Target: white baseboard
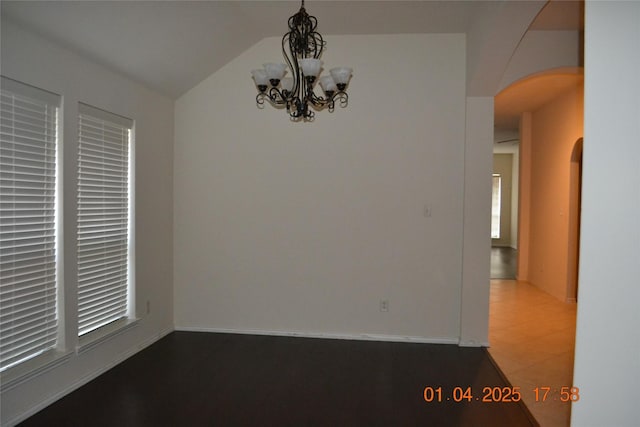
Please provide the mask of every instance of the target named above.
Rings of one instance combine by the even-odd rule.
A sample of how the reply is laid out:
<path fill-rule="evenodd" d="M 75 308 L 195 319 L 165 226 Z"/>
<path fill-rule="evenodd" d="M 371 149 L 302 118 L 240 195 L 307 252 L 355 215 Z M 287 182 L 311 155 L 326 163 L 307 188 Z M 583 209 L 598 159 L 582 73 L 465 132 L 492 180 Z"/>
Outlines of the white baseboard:
<path fill-rule="evenodd" d="M 102 367 L 82 377 L 69 386 L 64 389 L 59 391 L 33 407 L 19 415 L 5 422 L 7 427 L 13 426 L 23 421 L 70 393 L 91 381 L 140 351 L 154 343 L 173 331 L 173 328 L 167 328 L 156 335 L 145 340 L 138 344 L 134 347 L 118 355 L 113 361 Z"/>
<path fill-rule="evenodd" d="M 192 327 L 176 326 L 175 331 L 196 332 L 225 333 L 232 334 L 257 335 L 279 336 L 292 337 L 333 339 L 371 341 L 392 342 L 406 342 L 419 343 L 442 344 L 459 344 L 458 338 L 423 337 L 375 334 L 348 334 L 326 333 L 299 332 L 244 329 L 216 328 L 200 327 Z"/>
<path fill-rule="evenodd" d="M 490 345 L 487 341 L 480 342 L 473 340 L 460 340 L 458 344 L 461 347 L 486 347 L 486 348 L 490 347 Z"/>

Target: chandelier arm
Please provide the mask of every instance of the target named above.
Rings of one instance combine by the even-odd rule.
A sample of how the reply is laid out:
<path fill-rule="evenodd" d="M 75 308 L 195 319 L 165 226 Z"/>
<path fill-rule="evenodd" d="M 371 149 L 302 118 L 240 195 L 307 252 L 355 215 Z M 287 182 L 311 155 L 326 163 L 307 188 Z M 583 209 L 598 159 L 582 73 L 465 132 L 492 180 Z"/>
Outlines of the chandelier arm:
<path fill-rule="evenodd" d="M 328 102 L 328 100 L 323 97 L 321 97 L 317 96 L 313 90 L 310 90 L 308 94 L 307 98 L 311 103 L 313 105 L 320 108 L 324 107 Z"/>
<path fill-rule="evenodd" d="M 333 111 L 334 105 L 334 100 L 335 96 L 327 97 L 322 97 L 318 96 L 312 91 L 310 98 L 310 102 L 318 109 L 322 109 L 327 108 L 331 111 Z"/>
<path fill-rule="evenodd" d="M 347 107 L 348 103 L 348 95 L 346 92 L 342 91 L 335 95 L 334 98 L 339 97 L 341 109 Z"/>
<path fill-rule="evenodd" d="M 276 106 L 288 104 L 287 103 L 286 99 L 281 91 L 274 87 L 273 87 L 267 92 L 261 92 L 257 94 L 256 99 L 256 104 L 262 109 L 265 103 L 265 100 L 269 101 L 272 105 Z"/>
<path fill-rule="evenodd" d="M 272 104 L 279 105 L 284 105 L 287 103 L 285 94 L 280 90 L 276 87 L 271 87 L 271 88 L 268 93 L 268 98 L 271 102 Z"/>
<path fill-rule="evenodd" d="M 348 104 L 348 94 L 344 91 L 338 91 L 330 97 L 318 97 L 313 91 L 310 95 L 310 102 L 315 106 L 322 108 L 327 107 L 332 110 L 336 101 L 339 101 L 341 108 L 345 108 Z"/>

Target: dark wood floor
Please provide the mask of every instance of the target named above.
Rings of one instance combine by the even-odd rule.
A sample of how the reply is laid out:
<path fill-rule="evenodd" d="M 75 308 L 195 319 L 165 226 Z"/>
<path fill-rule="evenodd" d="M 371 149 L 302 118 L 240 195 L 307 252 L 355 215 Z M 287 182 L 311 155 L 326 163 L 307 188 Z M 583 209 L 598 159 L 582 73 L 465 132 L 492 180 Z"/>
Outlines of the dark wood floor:
<path fill-rule="evenodd" d="M 202 333 L 174 332 L 25 421 L 24 426 L 503 426 L 535 426 L 521 403 L 487 403 L 481 401 L 483 387 L 502 387 L 508 385 L 492 362 L 485 349 L 438 345 L 298 338 Z M 454 387 L 472 387 L 473 401 L 461 403 L 447 400 Z M 442 402 L 425 403 L 423 393 L 425 386 L 442 387 Z"/>
<path fill-rule="evenodd" d="M 508 247 L 492 247 L 491 250 L 490 279 L 516 279 L 517 259 L 517 252 L 515 249 Z"/>

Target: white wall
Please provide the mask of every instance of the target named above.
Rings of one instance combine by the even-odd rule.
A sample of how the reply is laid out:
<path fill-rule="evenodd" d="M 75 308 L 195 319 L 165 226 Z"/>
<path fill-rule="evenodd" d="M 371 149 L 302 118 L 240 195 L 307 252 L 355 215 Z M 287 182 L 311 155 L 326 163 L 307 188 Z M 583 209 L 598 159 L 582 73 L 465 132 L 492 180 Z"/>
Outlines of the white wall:
<path fill-rule="evenodd" d="M 530 148 L 531 156 L 528 160 L 530 168 L 530 183 L 522 189 L 530 200 L 529 221 L 522 221 L 522 227 L 528 227 L 529 238 L 527 259 L 528 267 L 527 281 L 562 301 L 576 300 L 569 282 L 570 271 L 576 269 L 575 258 L 569 257 L 570 249 L 578 241 L 574 231 L 572 242 L 570 224 L 577 219 L 577 211 L 571 218 L 570 197 L 573 188 L 579 184 L 571 180 L 572 154 L 577 140 L 583 137 L 583 89 L 581 81 L 577 81 L 574 87 L 556 97 L 537 110 L 532 112 Z"/>
<path fill-rule="evenodd" d="M 75 199 L 77 118 L 77 102 L 81 101 L 134 119 L 136 132 L 135 190 L 136 200 L 135 236 L 136 240 L 136 311 L 141 320 L 137 326 L 80 355 L 75 355 L 58 367 L 8 389 L 3 389 L 1 399 L 1 425 L 11 424 L 29 415 L 137 351 L 172 329 L 172 175 L 173 101 L 150 91 L 16 26 L 2 20 L 2 75 L 63 95 L 64 139 L 61 145 L 64 155 L 64 180 L 65 250 L 64 255 L 65 311 L 69 315 L 74 312 L 76 282 L 75 233 L 76 212 Z M 76 338 L 72 336 L 68 340 L 73 351 Z M 146 315 L 146 301 L 150 301 L 151 313 Z M 67 323 L 67 334 L 74 329 Z"/>
<path fill-rule="evenodd" d="M 587 1 L 585 25 L 585 112 L 580 263 L 574 382 L 580 389 L 580 400 L 572 407 L 572 426 L 625 426 L 638 425 L 637 390 L 640 377 L 640 311 L 637 306 L 640 299 L 640 220 L 640 86 L 637 79 L 640 74 L 640 2 L 609 2 Z"/>
<path fill-rule="evenodd" d="M 344 336 L 380 335 L 390 339 L 411 338 L 437 342 L 459 342 L 460 317 L 465 129 L 465 35 L 443 35 L 353 36 L 327 37 L 328 47 L 323 58 L 328 66 L 349 64 L 356 70 L 349 90 L 351 101 L 348 109 L 319 113 L 314 123 L 290 123 L 284 112 L 270 107 L 260 110 L 253 103 L 256 91 L 248 72 L 280 54 L 279 38 L 264 39 L 176 101 L 174 212 L 175 318 L 176 328 Z M 390 311 L 382 314 L 378 307 L 381 299 L 389 300 Z M 425 203 L 432 209 L 431 218 L 423 215 Z"/>
<path fill-rule="evenodd" d="M 463 239 L 463 263 L 462 267 L 463 283 L 461 298 L 460 346 L 488 346 L 490 253 L 491 249 L 490 227 L 492 182 L 491 178 L 492 162 L 493 122 L 494 108 L 493 97 L 467 97 L 466 124 L 464 208 Z"/>

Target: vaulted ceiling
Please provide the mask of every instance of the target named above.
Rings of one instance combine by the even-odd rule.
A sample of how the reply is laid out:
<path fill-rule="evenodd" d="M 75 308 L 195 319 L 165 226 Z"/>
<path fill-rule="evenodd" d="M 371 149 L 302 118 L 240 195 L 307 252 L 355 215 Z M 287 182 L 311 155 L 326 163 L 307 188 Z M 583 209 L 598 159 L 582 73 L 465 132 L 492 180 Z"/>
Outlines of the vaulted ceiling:
<path fill-rule="evenodd" d="M 300 6 L 299 1 L 1 1 L 2 17 L 45 37 L 157 91 L 176 98 L 263 38 L 283 35 L 287 30 L 287 20 Z M 468 33 L 468 93 L 478 95 L 497 84 L 495 73 L 504 68 L 520 39 L 544 4 L 544 0 L 518 1 L 510 0 L 474 1 L 338 1 L 315 0 L 306 2 L 307 11 L 318 18 L 318 30 L 325 35 L 427 33 Z M 549 13 L 547 6 L 536 22 L 540 29 L 564 29 L 581 24 L 575 22 L 575 15 L 562 3 L 577 3 L 554 1 L 554 7 L 565 7 L 561 13 Z"/>

